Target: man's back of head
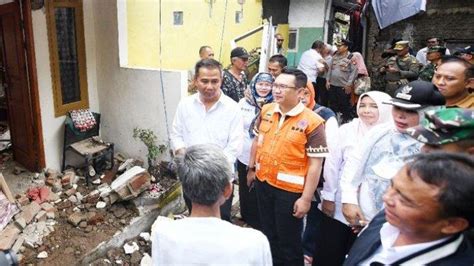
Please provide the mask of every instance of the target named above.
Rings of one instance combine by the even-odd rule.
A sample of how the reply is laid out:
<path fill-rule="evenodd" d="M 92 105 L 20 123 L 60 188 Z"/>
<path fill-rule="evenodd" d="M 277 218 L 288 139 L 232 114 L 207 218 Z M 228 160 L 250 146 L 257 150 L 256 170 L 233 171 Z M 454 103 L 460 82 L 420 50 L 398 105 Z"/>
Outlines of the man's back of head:
<path fill-rule="evenodd" d="M 192 212 L 190 217 L 175 221 L 161 216 L 157 219 L 152 228 L 153 243 L 152 248 L 152 259 L 154 265 L 208 265 L 216 264 L 271 265 L 271 254 L 268 241 L 262 233 L 253 229 L 240 227 L 220 219 L 218 213 L 219 207 L 225 200 L 227 194 L 232 191 L 230 182 L 232 178 L 232 171 L 224 153 L 218 146 L 210 144 L 200 144 L 188 147 L 184 154 L 176 157 L 175 161 L 178 178 L 182 183 L 183 191 L 193 204 Z M 197 208 L 198 214 L 192 215 Z"/>
<path fill-rule="evenodd" d="M 182 184 L 183 191 L 192 202 L 200 205 L 211 206 L 219 202 L 223 196 L 225 189 L 230 186 L 230 182 L 232 179 L 232 172 L 230 168 L 225 155 L 222 150 L 218 146 L 210 144 L 200 144 L 189 147 L 183 156 L 178 156 L 175 160 L 177 168 L 177 175 Z"/>

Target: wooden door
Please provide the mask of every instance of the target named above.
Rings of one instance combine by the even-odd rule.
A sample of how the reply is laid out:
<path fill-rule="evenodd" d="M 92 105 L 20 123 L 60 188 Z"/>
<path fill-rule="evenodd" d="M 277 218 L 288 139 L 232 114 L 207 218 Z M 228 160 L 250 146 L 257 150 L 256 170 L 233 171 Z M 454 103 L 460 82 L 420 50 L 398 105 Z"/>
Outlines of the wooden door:
<path fill-rule="evenodd" d="M 21 22 L 20 9 L 17 2 L 0 5 L 0 48 L 3 48 L 0 52 L 3 58 L 4 68 L 4 73 L 6 84 L 6 93 L 8 105 L 8 117 L 12 142 L 14 159 L 28 169 L 32 171 L 37 170 L 38 153 L 34 144 L 33 126 L 34 128 L 32 107 L 28 84 L 25 55 L 25 44 L 21 27 Z"/>

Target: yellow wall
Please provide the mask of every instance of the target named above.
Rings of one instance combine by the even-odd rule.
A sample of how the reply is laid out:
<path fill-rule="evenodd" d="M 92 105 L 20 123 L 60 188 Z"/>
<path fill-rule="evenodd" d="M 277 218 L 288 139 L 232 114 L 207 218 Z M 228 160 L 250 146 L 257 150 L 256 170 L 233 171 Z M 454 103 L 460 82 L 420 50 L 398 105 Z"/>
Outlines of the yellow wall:
<path fill-rule="evenodd" d="M 202 45 L 210 45 L 214 50 L 216 59 L 220 60 L 226 67 L 230 62 L 230 40 L 261 25 L 262 4 L 260 0 L 245 0 L 243 6 L 243 21 L 239 24 L 235 24 L 235 12 L 240 11 L 242 7 L 237 0 L 227 0 L 227 9 L 224 32 L 224 37 L 222 41 L 222 55 L 220 55 L 221 39 L 224 20 L 225 0 L 162 0 L 162 67 L 168 69 L 191 69 L 199 58 L 198 51 Z M 160 68 L 159 61 L 159 0 L 127 0 L 128 64 L 132 67 L 141 67 Z M 248 39 L 236 44 L 250 50 L 261 45 L 261 32 Z M 173 11 L 183 11 L 183 25 L 173 26 Z M 209 1 L 213 2 L 211 12 Z"/>

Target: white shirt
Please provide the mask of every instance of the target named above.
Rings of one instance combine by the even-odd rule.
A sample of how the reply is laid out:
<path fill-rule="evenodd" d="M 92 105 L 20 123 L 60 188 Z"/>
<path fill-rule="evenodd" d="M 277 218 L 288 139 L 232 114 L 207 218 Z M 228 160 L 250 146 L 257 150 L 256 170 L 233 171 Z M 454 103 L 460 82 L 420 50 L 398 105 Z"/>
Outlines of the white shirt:
<path fill-rule="evenodd" d="M 252 122 L 256 116 L 256 107 L 248 103 L 246 99 L 242 98 L 239 102 L 240 109 L 242 113 L 243 119 L 243 131 L 244 139 L 242 149 L 242 151 L 238 157 L 237 157 L 240 162 L 246 165 L 250 164 L 249 163 L 250 155 L 250 151 L 253 139 L 250 137 L 249 130 Z"/>
<path fill-rule="evenodd" d="M 152 227 L 152 255 L 153 265 L 272 265 L 272 260 L 270 248 L 268 240 L 261 232 L 254 229 L 240 227 L 214 217 L 190 217 L 175 221 L 165 217 L 160 216 L 155 222 Z"/>
<path fill-rule="evenodd" d="M 243 127 L 242 116 L 238 104 L 221 92 L 219 100 L 207 111 L 199 97 L 199 93 L 194 94 L 181 100 L 174 117 L 171 135 L 171 143 L 174 150 L 189 147 L 193 145 L 209 143 L 217 145 L 222 148 L 230 164 L 233 165 L 238 155 L 240 154 L 243 140 Z"/>
<path fill-rule="evenodd" d="M 328 140 L 328 145 L 330 153 L 325 162 L 324 169 L 324 184 L 321 193 L 322 199 L 335 202 L 335 209 L 334 218 L 347 225 L 348 223 L 342 213 L 340 179 L 346 162 L 358 143 L 353 137 L 357 137 L 360 142 L 359 136 L 357 134 L 359 121 L 356 119 L 348 123 L 344 124 L 338 129 L 337 134 L 332 137 L 336 140 L 330 148 Z"/>
<path fill-rule="evenodd" d="M 426 57 L 427 55 L 428 47 L 424 47 L 417 52 L 416 57 L 416 58 L 421 64 L 426 65 L 430 62 L 428 62 Z M 445 53 L 446 55 L 450 55 L 450 53 L 449 49 L 446 48 L 446 52 Z"/>
<path fill-rule="evenodd" d="M 316 79 L 318 75 L 318 71 L 317 68 L 322 66 L 323 68 L 324 64 L 320 62 L 324 60 L 322 56 L 315 50 L 313 49 L 309 49 L 303 53 L 300 59 L 300 61 L 297 68 L 305 73 L 310 81 L 312 82 L 316 82 Z"/>
<path fill-rule="evenodd" d="M 373 255 L 366 260 L 360 263 L 360 265 L 369 265 L 373 262 L 379 262 L 385 265 L 389 265 L 407 256 L 435 245 L 444 241 L 449 238 L 448 237 L 433 241 L 422 243 L 399 246 L 394 247 L 393 245 L 397 238 L 400 232 L 399 229 L 386 222 L 383 225 L 380 231 L 381 246 L 377 250 Z"/>

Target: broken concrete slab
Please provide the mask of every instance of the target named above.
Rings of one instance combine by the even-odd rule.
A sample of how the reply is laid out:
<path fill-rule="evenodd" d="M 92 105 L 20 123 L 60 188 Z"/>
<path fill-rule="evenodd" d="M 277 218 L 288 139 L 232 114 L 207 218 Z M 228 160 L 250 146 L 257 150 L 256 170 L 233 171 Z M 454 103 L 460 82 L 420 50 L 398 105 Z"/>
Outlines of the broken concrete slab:
<path fill-rule="evenodd" d="M 27 225 L 28 224 L 29 224 L 35 216 L 41 209 L 41 207 L 38 203 L 33 201 L 29 205 L 22 207 L 21 212 L 15 216 L 15 220 L 19 219 L 20 217 L 23 218 Z"/>
<path fill-rule="evenodd" d="M 122 200 L 128 200 L 136 197 L 142 192 L 146 190 L 151 184 L 151 177 L 149 173 L 143 168 L 138 166 L 134 166 L 118 177 L 110 186 L 113 191 L 118 194 L 119 198 Z"/>
<path fill-rule="evenodd" d="M 20 230 L 13 224 L 8 224 L 3 230 L 0 234 L 0 250 L 6 250 L 10 249 L 15 242 L 20 232 Z"/>
<path fill-rule="evenodd" d="M 11 249 L 17 254 L 20 250 L 20 249 L 22 246 L 25 240 L 24 236 L 22 235 L 20 235 L 15 242 Z"/>
<path fill-rule="evenodd" d="M 123 229 L 123 231 L 116 235 L 106 242 L 102 242 L 93 250 L 87 254 L 83 255 L 80 264 L 88 264 L 106 255 L 107 251 L 113 248 L 118 248 L 123 246 L 127 239 L 131 239 L 137 236 L 142 232 L 149 231 L 153 223 L 160 214 L 165 216 L 171 213 L 175 213 L 182 210 L 185 206 L 184 202 L 183 202 L 180 189 L 176 188 L 174 193 L 169 193 L 167 198 L 163 198 L 161 202 L 166 202 L 166 204 L 161 204 L 162 208 L 153 210 L 132 220 L 128 226 Z"/>
<path fill-rule="evenodd" d="M 49 213 L 50 212 L 55 212 L 56 210 L 56 208 L 51 204 L 47 202 L 41 204 L 41 207 L 45 212 Z"/>

